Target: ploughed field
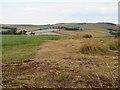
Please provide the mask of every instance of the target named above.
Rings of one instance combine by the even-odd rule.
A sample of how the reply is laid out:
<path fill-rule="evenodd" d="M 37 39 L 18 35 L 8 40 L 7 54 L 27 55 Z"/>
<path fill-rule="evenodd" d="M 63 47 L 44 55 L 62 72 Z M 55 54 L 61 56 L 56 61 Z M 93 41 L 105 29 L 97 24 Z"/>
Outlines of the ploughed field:
<path fill-rule="evenodd" d="M 2 66 L 3 68 L 3 87 L 6 88 L 104 88 L 102 87 L 110 88 L 114 88 L 118 87 L 118 72 L 117 74 L 118 66 L 118 46 L 119 44 L 117 39 L 115 38 L 86 38 L 70 36 L 69 37 L 65 36 L 26 36 L 20 35 L 22 36 L 16 35 L 3 35 L 2 46 L 3 46 L 2 50 L 3 56 L 2 60 L 3 62 Z"/>

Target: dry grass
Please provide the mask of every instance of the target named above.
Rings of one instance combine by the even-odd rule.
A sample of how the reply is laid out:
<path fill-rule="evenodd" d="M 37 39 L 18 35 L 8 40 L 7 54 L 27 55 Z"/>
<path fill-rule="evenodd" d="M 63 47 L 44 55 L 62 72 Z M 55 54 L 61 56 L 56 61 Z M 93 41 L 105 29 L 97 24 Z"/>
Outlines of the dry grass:
<path fill-rule="evenodd" d="M 109 49 L 112 50 L 118 50 L 119 45 L 120 47 L 120 41 L 119 43 L 118 39 L 114 39 L 110 41 L 107 43 L 109 45 Z"/>
<path fill-rule="evenodd" d="M 17 66 L 19 67 L 14 66 L 8 67 L 4 67 L 7 68 L 3 70 L 3 72 L 5 72 L 4 70 L 12 74 L 11 75 L 7 74 L 5 75 L 7 75 L 4 80 L 4 84 L 3 87 L 15 88 L 22 88 L 20 87 L 27 88 L 116 88 L 118 84 L 117 81 L 118 60 L 118 59 L 117 55 L 110 55 L 106 53 L 107 54 L 102 55 L 96 54 L 92 55 L 88 54 L 82 54 L 79 52 L 82 45 L 86 43 L 88 41 L 95 42 L 95 40 L 105 44 L 112 39 L 96 39 L 90 38 L 92 39 L 87 39 L 83 38 L 85 39 L 73 39 L 57 40 L 59 41 L 53 40 L 47 40 L 49 41 L 45 43 L 39 48 L 43 48 L 37 53 L 36 57 L 33 62 L 30 62 L 26 64 L 28 65 Z M 97 48 L 96 45 L 95 48 Z M 9 78 L 7 77 L 8 75 L 9 77 Z M 18 73 L 21 72 L 23 73 Z"/>
<path fill-rule="evenodd" d="M 94 37 L 100 37 L 111 36 L 108 32 L 95 30 L 88 30 L 84 31 L 57 31 L 55 32 L 61 33 L 66 35 L 77 36 L 83 36 L 87 34 L 92 35 Z"/>
<path fill-rule="evenodd" d="M 91 39 L 87 39 L 89 40 L 84 41 L 84 43 L 80 48 L 80 52 L 83 54 L 108 54 L 109 52 L 109 50 L 107 46 L 106 46 L 102 43 L 101 42 L 94 39 L 95 40 Z"/>

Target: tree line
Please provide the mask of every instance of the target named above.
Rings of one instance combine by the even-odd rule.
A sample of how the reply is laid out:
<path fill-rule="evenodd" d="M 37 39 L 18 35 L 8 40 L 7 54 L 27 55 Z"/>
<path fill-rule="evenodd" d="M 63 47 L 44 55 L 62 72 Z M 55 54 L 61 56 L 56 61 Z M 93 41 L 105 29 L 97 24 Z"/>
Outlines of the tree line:
<path fill-rule="evenodd" d="M 7 30 L 2 30 L 0 33 L 1 34 L 6 34 L 19 35 L 26 35 L 26 32 L 28 31 L 22 30 L 18 32 L 17 33 L 17 28 L 13 27 L 0 27 L 1 29 L 5 29 Z"/>

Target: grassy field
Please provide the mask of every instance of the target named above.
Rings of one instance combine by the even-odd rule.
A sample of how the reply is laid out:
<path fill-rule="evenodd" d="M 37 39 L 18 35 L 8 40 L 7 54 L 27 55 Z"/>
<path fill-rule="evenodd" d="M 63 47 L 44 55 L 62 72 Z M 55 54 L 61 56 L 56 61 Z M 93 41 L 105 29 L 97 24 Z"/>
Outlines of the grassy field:
<path fill-rule="evenodd" d="M 3 35 L 3 39 L 2 43 L 3 47 L 2 51 L 3 53 L 3 87 L 6 88 L 116 88 L 118 85 L 117 79 L 118 73 L 117 75 L 118 65 L 118 44 L 118 40 L 114 38 L 79 38 L 81 37 L 73 38 L 66 38 L 59 36 L 31 36 L 7 35 Z"/>
<path fill-rule="evenodd" d="M 2 38 L 2 49 L 3 57 L 2 59 L 4 64 L 13 63 L 19 63 L 25 60 L 27 60 L 33 58 L 34 58 L 35 55 L 37 51 L 38 50 L 41 48 L 39 46 L 44 42 L 46 41 L 44 40 L 57 40 L 61 38 L 58 36 L 27 36 L 11 35 L 3 35 Z"/>

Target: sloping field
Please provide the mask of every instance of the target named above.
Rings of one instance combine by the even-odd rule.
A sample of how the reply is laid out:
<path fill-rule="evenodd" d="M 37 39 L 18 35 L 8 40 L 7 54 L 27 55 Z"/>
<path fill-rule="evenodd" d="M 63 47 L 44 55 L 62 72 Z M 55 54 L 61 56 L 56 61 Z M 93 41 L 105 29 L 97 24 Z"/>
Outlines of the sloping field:
<path fill-rule="evenodd" d="M 111 25 L 107 24 L 90 24 L 93 26 L 97 28 L 101 28 L 106 29 L 104 28 L 109 29 L 107 28 L 118 30 L 118 26 Z"/>
<path fill-rule="evenodd" d="M 21 30 L 32 31 L 40 29 L 39 27 L 35 26 L 27 26 L 15 25 L 2 25 L 2 27 L 16 27 L 19 32 Z"/>
<path fill-rule="evenodd" d="M 118 27 L 118 26 L 108 24 L 104 24 L 92 23 L 62 23 L 64 24 L 60 24 L 46 25 L 1 25 L 4 27 L 17 27 L 18 30 L 35 31 L 34 30 L 46 29 L 52 27 L 66 27 L 70 28 L 70 27 L 74 28 L 75 27 L 79 27 L 80 29 L 87 30 L 107 30 L 108 28 L 112 29 L 116 29 L 117 31 Z"/>
<path fill-rule="evenodd" d="M 29 31 L 33 31 L 47 28 L 50 26 L 48 25 L 49 26 L 45 25 L 30 25 L 32 26 L 28 25 L 24 26 L 26 25 L 2 25 L 2 27 L 16 27 L 18 31 L 24 30 Z"/>
<path fill-rule="evenodd" d="M 92 30 L 87 30 L 83 31 L 56 31 L 57 33 L 61 33 L 67 35 L 78 36 L 82 36 L 87 35 L 85 34 L 92 35 L 94 37 L 104 37 L 113 36 L 109 33 L 104 31 Z"/>
<path fill-rule="evenodd" d="M 117 31 L 118 27 L 118 26 L 106 24 L 90 23 L 83 24 L 81 23 L 67 23 L 63 24 L 55 24 L 55 26 L 59 26 L 72 27 L 79 27 L 84 30 L 107 30 L 108 28 L 112 29 L 116 29 Z"/>

